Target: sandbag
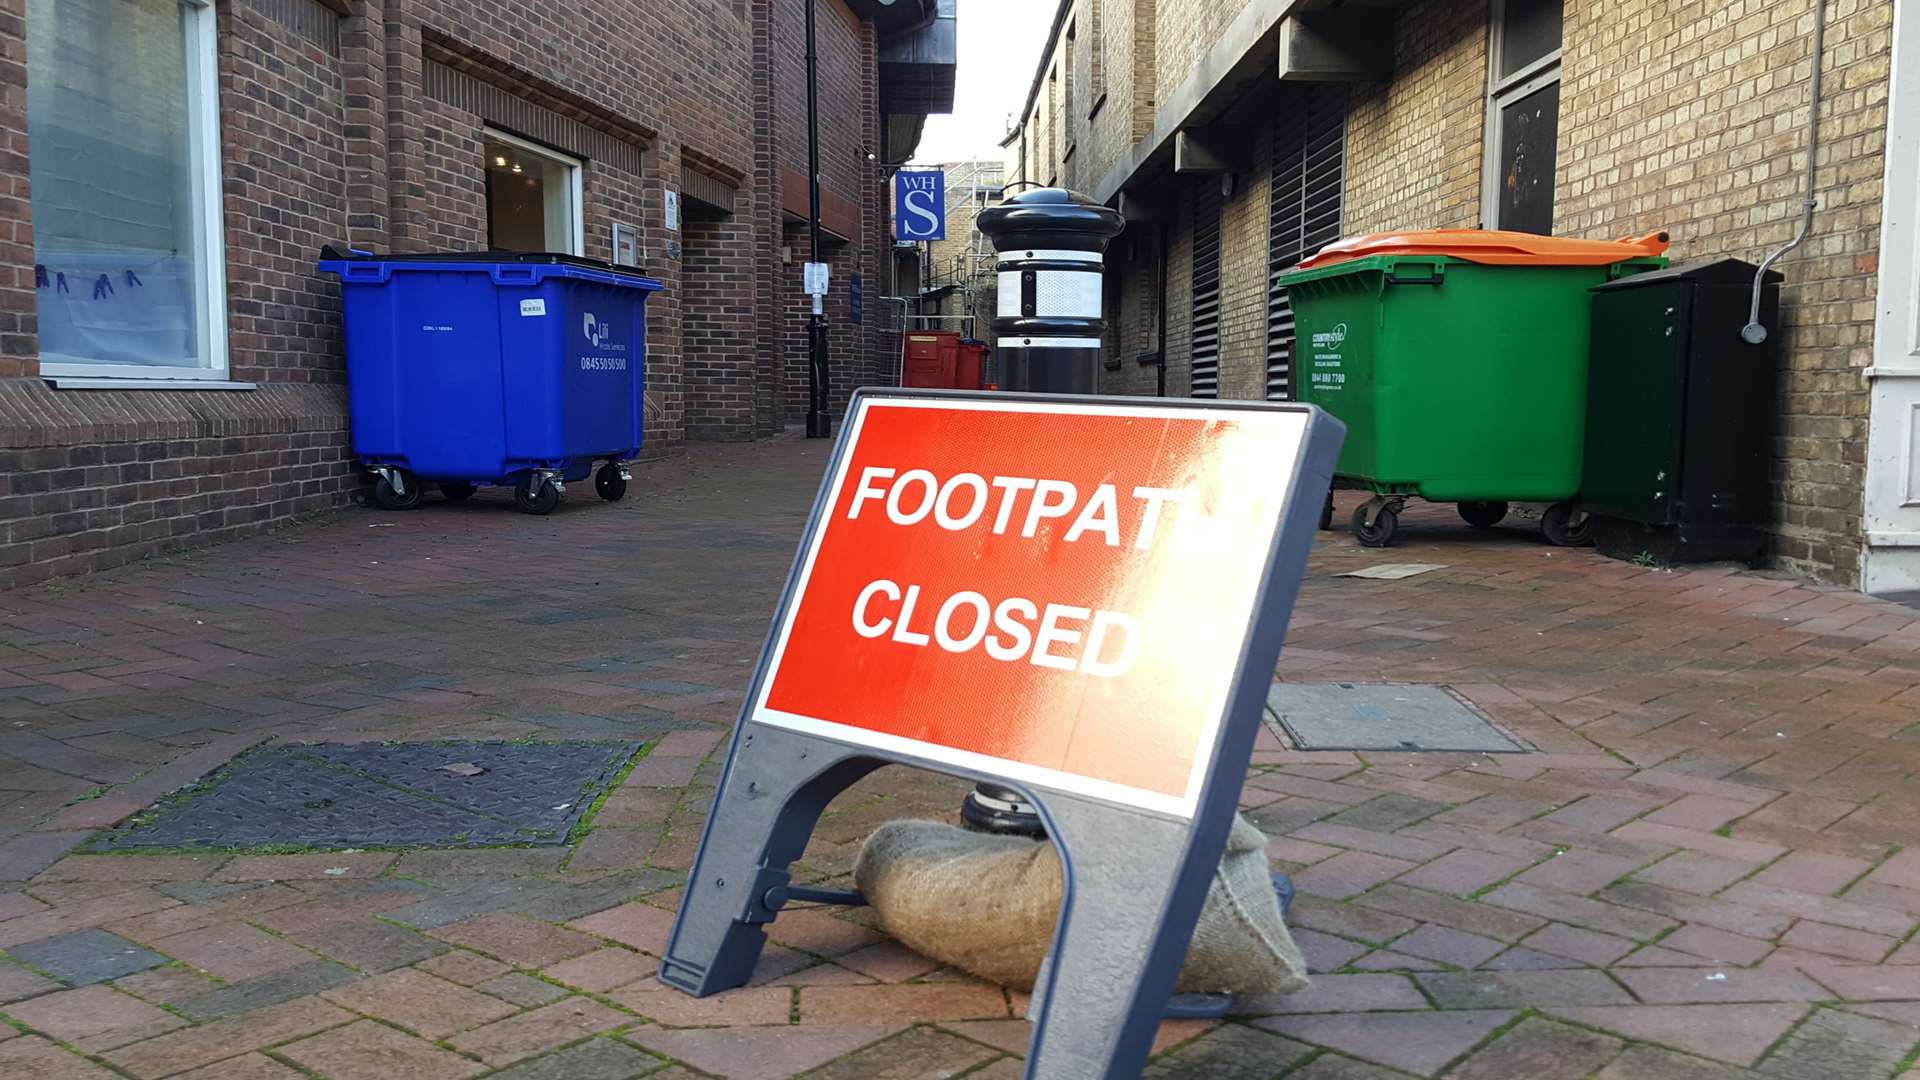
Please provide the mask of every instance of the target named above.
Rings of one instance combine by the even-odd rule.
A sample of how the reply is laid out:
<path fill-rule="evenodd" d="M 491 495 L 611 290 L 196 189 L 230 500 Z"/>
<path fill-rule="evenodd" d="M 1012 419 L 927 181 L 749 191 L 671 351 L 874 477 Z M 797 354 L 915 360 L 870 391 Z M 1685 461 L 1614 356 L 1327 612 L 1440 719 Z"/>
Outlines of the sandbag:
<path fill-rule="evenodd" d="M 936 821 L 902 820 L 883 825 L 865 841 L 854 870 L 855 882 L 891 936 L 923 955 L 1009 987 L 1030 991 L 1051 945 L 1064 892 L 1062 865 L 1052 842 L 975 833 Z M 1306 964 L 1285 925 L 1265 854 L 1265 836 L 1237 814 L 1222 861 L 1211 882 L 1176 989 L 1180 992 L 1286 994 L 1306 987 Z"/>

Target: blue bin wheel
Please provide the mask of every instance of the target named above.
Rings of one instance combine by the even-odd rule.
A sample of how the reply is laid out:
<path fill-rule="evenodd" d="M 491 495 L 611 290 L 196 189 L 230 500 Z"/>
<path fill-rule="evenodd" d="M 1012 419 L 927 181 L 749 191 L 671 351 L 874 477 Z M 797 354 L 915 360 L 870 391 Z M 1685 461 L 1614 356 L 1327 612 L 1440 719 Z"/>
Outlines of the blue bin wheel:
<path fill-rule="evenodd" d="M 440 481 L 438 486 L 442 494 L 447 500 L 455 502 L 462 502 L 474 495 L 477 489 L 475 485 L 466 481 Z"/>
<path fill-rule="evenodd" d="M 612 462 L 601 466 L 595 474 L 594 481 L 596 493 L 605 501 L 616 502 L 622 499 L 626 493 L 628 482 L 621 474 L 621 468 Z"/>
<path fill-rule="evenodd" d="M 514 490 L 514 506 L 524 513 L 542 515 L 550 514 L 558 505 L 561 497 L 559 492 L 545 475 L 530 474 L 517 481 Z"/>
<path fill-rule="evenodd" d="M 374 501 L 381 508 L 392 511 L 412 510 L 420 506 L 424 498 L 424 489 L 418 479 L 410 471 L 396 470 L 400 476 L 402 490 L 396 491 L 391 481 L 385 476 L 377 477 L 373 492 Z"/>

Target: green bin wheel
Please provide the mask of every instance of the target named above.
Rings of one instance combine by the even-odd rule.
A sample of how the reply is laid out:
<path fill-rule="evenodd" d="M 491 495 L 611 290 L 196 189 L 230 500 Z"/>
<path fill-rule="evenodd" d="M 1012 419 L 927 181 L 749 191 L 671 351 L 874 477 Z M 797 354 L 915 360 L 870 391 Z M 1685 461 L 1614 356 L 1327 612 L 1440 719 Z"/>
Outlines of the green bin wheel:
<path fill-rule="evenodd" d="M 1330 531 L 1335 509 L 1332 493 L 1329 492 L 1320 515 L 1318 527 L 1320 531 Z"/>
<path fill-rule="evenodd" d="M 537 474 L 530 474 L 516 482 L 513 498 L 515 507 L 524 513 L 539 515 L 549 514 L 558 506 L 561 497 L 559 492 L 547 477 Z M 535 481 L 539 485 L 536 491 L 534 485 Z"/>
<path fill-rule="evenodd" d="M 596 472 L 594 480 L 596 493 L 605 501 L 616 502 L 623 498 L 627 490 L 628 482 L 621 474 L 620 466 L 609 463 L 601 466 Z"/>
<path fill-rule="evenodd" d="M 1587 546 L 1592 544 L 1592 520 L 1590 516 L 1583 516 L 1576 526 L 1573 521 L 1575 508 L 1571 501 L 1552 504 L 1544 513 L 1541 520 L 1541 530 L 1546 539 L 1555 545 L 1568 547 Z"/>
<path fill-rule="evenodd" d="M 1462 519 L 1472 527 L 1482 529 L 1490 528 L 1499 524 L 1507 516 L 1509 509 L 1508 503 L 1503 501 L 1469 501 L 1458 503 L 1457 508 Z"/>
<path fill-rule="evenodd" d="M 374 486 L 373 495 L 374 502 L 381 508 L 392 511 L 405 511 L 414 509 L 421 505 L 424 498 L 424 490 L 419 481 L 410 471 L 398 470 L 404 492 L 396 491 L 389 479 L 384 476 L 378 477 Z"/>
<path fill-rule="evenodd" d="M 462 502 L 472 497 L 478 488 L 473 483 L 465 481 L 440 481 L 438 486 L 443 496 L 448 500 L 454 502 Z"/>
<path fill-rule="evenodd" d="M 1364 547 L 1389 547 L 1397 535 L 1398 525 L 1397 513 L 1389 509 L 1382 509 L 1375 515 L 1373 527 L 1369 528 L 1366 523 L 1367 506 L 1363 505 L 1355 510 L 1351 520 L 1351 531 Z"/>

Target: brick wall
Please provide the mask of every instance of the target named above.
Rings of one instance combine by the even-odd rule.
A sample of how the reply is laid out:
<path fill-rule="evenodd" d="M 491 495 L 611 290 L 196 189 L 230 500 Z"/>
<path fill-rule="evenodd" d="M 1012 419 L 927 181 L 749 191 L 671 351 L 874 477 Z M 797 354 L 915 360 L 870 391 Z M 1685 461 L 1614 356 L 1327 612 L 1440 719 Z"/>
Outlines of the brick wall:
<path fill-rule="evenodd" d="M 1355 85 L 1349 99 L 1346 187 L 1344 197 L 1345 233 L 1356 234 L 1395 228 L 1475 228 L 1480 222 L 1480 190 L 1487 68 L 1487 6 L 1483 0 L 1416 0 L 1405 8 L 1393 26 L 1393 78 L 1390 82 Z"/>
<path fill-rule="evenodd" d="M 822 245 L 832 282 L 824 306 L 828 329 L 829 413 L 837 423 L 854 389 L 877 382 L 888 369 L 887 337 L 877 327 L 879 297 L 885 293 L 883 270 L 890 245 L 886 224 L 888 180 L 877 154 L 883 149 L 877 109 L 877 43 L 871 24 L 859 22 L 839 0 L 820 0 L 816 13 L 823 221 L 834 202 L 859 208 L 844 242 Z M 798 178 L 791 189 L 783 184 L 779 194 L 787 214 L 805 218 L 808 199 L 805 183 L 808 143 L 805 103 L 804 4 L 799 0 L 773 0 L 771 27 L 775 162 L 787 176 Z M 792 263 L 780 266 L 773 282 L 774 306 L 785 315 L 776 337 L 784 363 L 784 421 L 799 422 L 807 413 L 808 318 L 811 303 L 802 291 L 803 264 L 809 256 L 810 238 L 804 223 L 787 218 L 782 224 L 783 243 L 791 249 Z M 863 280 L 863 322 L 851 322 L 851 279 L 857 273 Z"/>
<path fill-rule="evenodd" d="M 341 317 L 337 286 L 312 270 L 320 246 L 345 239 L 347 217 L 343 70 L 338 50 L 243 4 L 226 7 L 221 46 L 222 132 L 226 146 L 225 207 L 228 221 L 227 280 L 230 367 L 236 380 L 340 383 L 345 375 L 340 356 Z M 331 12 L 313 11 L 315 18 L 339 23 Z"/>
<path fill-rule="evenodd" d="M 1167 317 L 1164 361 L 1166 365 L 1165 392 L 1167 396 L 1185 397 L 1191 394 L 1194 248 L 1194 198 L 1191 186 L 1202 183 L 1217 183 L 1217 177 L 1179 178 L 1171 185 L 1174 192 L 1168 214 L 1171 223 L 1165 295 Z"/>
<path fill-rule="evenodd" d="M 1237 176 L 1232 196 L 1223 201 L 1221 233 L 1221 346 L 1219 392 L 1221 398 L 1256 399 L 1264 398 L 1267 306 L 1266 299 L 1272 169 L 1270 132 L 1263 127 L 1255 133 L 1248 171 Z M 1202 177 L 1203 182 L 1218 182 L 1218 178 Z"/>
<path fill-rule="evenodd" d="M 1757 263 L 1794 233 L 1801 203 L 1812 3 L 1726 4 L 1703 0 L 1567 0 L 1553 227 L 1557 233 L 1602 239 L 1668 229 L 1675 262 L 1730 255 Z M 1785 569 L 1846 584 L 1857 580 L 1866 418 L 1882 183 L 1892 6 L 1884 0 L 1834 0 L 1830 6 L 1814 235 L 1783 261 L 1780 427 L 1772 468 L 1779 521 L 1772 556 Z M 1480 225 L 1488 62 L 1486 0 L 1411 0 L 1392 17 L 1390 80 L 1352 87 L 1347 134 L 1343 233 Z M 1156 100 L 1188 77 L 1194 62 L 1245 4 L 1240 0 L 1103 0 L 1101 34 L 1134 52 L 1123 62 L 1109 43 L 1104 70 L 1111 104 L 1123 81 L 1151 73 L 1152 95 L 1133 87 L 1133 131 L 1102 127 L 1110 106 L 1077 138 L 1080 177 L 1102 177 L 1151 126 Z M 1258 397 L 1264 385 L 1265 267 L 1268 165 L 1262 139 L 1224 212 L 1222 396 Z M 1158 167 L 1134 179 L 1136 193 L 1171 192 L 1166 390 L 1180 396 L 1189 386 L 1191 227 L 1187 185 L 1213 179 L 1166 176 Z M 1152 373 L 1131 363 L 1145 345 L 1156 309 L 1153 266 L 1116 261 L 1114 333 L 1122 364 L 1105 371 L 1102 387 L 1121 392 L 1148 392 Z M 1014 143 L 1043 158 L 1057 118 L 1044 112 Z M 1082 28 L 1093 0 L 1074 0 Z M 1151 11 L 1151 33 L 1129 17 Z"/>
<path fill-rule="evenodd" d="M 1154 5 L 1154 100 L 1163 101 L 1192 74 L 1199 61 L 1246 6 L 1250 0 L 1158 0 Z"/>
<path fill-rule="evenodd" d="M 335 507 L 357 481 L 346 445 L 344 389 L 333 385 L 271 384 L 252 394 L 100 391 L 60 394 L 38 379 L 0 380 L 0 573 L 0 588 L 125 564 L 168 548 L 233 539 L 298 515 Z"/>
<path fill-rule="evenodd" d="M 1099 385 L 1102 393 L 1151 395 L 1157 392 L 1158 367 L 1151 359 L 1158 352 L 1159 268 L 1159 228 L 1149 223 L 1131 226 L 1111 245 L 1105 271 L 1108 277 L 1105 306 L 1107 325 L 1103 346 L 1107 364 L 1100 374 Z"/>
<path fill-rule="evenodd" d="M 609 259 L 613 221 L 639 227 L 645 270 L 667 286 L 649 300 L 648 453 L 667 452 L 687 437 L 739 439 L 772 434 L 797 412 L 793 386 L 804 387 L 804 349 L 766 347 L 790 327 L 799 267 L 782 264 L 781 163 L 805 162 L 799 0 L 747 5 L 731 0 L 397 0 L 218 0 L 230 375 L 259 384 L 257 391 L 54 391 L 38 378 L 26 137 L 25 0 L 0 0 L 0 294 L 0 532 L 0 587 L 128 561 L 174 545 L 226 539 L 343 502 L 364 482 L 348 452 L 338 284 L 311 268 L 324 243 L 394 253 L 485 245 L 483 129 L 495 126 L 582 158 L 586 254 Z M 847 278 L 859 271 L 877 298 L 885 240 L 880 168 L 864 154 L 880 148 L 874 31 L 836 0 L 821 3 L 824 172 L 830 193 L 855 210 L 855 240 L 835 259 L 836 406 L 880 368 L 880 334 L 847 320 Z M 684 161 L 739 188 L 731 217 L 690 211 L 679 235 L 664 228 L 665 188 L 678 185 Z"/>
<path fill-rule="evenodd" d="M 37 372 L 37 324 L 33 270 L 30 192 L 26 153 L 25 0 L 0 0 L 0 175 L 6 178 L 0 185 L 0 379 Z"/>
<path fill-rule="evenodd" d="M 1801 209 L 1813 5 L 1805 1 L 1727 6 L 1710 2 L 1602 4 L 1599 0 L 1576 0 L 1568 4 L 1555 220 L 1561 233 L 1604 238 L 1668 229 L 1675 262 L 1725 255 L 1757 262 L 1794 235 Z M 1831 0 L 1828 7 L 1815 230 L 1808 242 L 1774 266 L 1785 275 L 1779 340 L 1783 359 L 1780 433 L 1773 466 L 1780 525 L 1773 554 L 1786 569 L 1844 583 L 1855 582 L 1860 551 L 1868 395 L 1863 369 L 1871 363 L 1893 5 L 1882 0 Z"/>
<path fill-rule="evenodd" d="M 758 373 L 754 356 L 757 346 L 753 330 L 754 247 L 752 218 L 689 216 L 683 227 L 681 271 L 681 348 L 684 366 L 687 434 L 693 438 L 732 441 L 753 439 L 757 432 L 755 386 Z"/>
<path fill-rule="evenodd" d="M 1566 10 L 1555 197 L 1555 232 L 1604 239 L 1668 229 L 1674 262 L 1728 256 L 1756 262 L 1789 239 L 1799 224 L 1812 7 L 1805 2 L 1730 10 L 1718 4 L 1570 0 Z M 1851 584 L 1857 574 L 1868 396 L 1862 369 L 1870 363 L 1892 6 L 1868 0 L 1834 0 L 1829 13 L 1815 238 L 1776 266 L 1788 279 L 1782 291 L 1780 433 L 1772 466 L 1779 525 L 1772 549 L 1779 566 L 1817 577 Z M 1471 227 L 1479 223 L 1488 37 L 1484 5 L 1425 1 L 1408 7 L 1395 28 L 1395 76 L 1390 84 L 1357 89 L 1348 138 L 1347 228 L 1349 233 L 1408 227 Z"/>

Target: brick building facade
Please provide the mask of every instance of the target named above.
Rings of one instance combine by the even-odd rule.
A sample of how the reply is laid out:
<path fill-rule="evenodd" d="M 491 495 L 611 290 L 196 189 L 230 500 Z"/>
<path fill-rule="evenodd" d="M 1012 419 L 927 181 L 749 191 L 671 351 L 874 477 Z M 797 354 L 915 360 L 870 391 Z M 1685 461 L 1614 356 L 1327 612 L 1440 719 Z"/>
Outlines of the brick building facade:
<path fill-rule="evenodd" d="M 122 563 L 171 546 L 216 542 L 340 504 L 364 481 L 349 455 L 339 286 L 313 268 L 323 244 L 380 252 L 548 248 L 634 265 L 666 286 L 649 304 L 648 455 L 690 439 L 749 439 L 773 434 L 805 409 L 805 333 L 800 278 L 807 210 L 803 0 L 563 0 L 549 4 L 456 0 L 0 0 L 0 151 L 10 183 L 0 191 L 0 587 Z M 829 299 L 836 404 L 883 367 L 887 343 L 851 315 L 850 288 L 887 265 L 885 167 L 910 155 L 926 113 L 951 107 L 953 0 L 818 0 L 823 206 L 835 279 Z"/>
<path fill-rule="evenodd" d="M 1651 0 L 1429 0 L 1330 5 L 1304 0 L 1063 0 L 1018 130 L 1008 144 L 1009 178 L 1070 185 L 1122 209 L 1130 224 L 1112 251 L 1106 388 L 1117 392 L 1279 397 L 1290 394 L 1291 315 L 1269 277 L 1335 237 L 1400 228 L 1504 227 L 1604 239 L 1669 230 L 1674 262 L 1726 256 L 1756 262 L 1791 238 L 1800 222 L 1815 0 L 1763 5 Z M 1780 567 L 1829 581 L 1859 584 L 1876 544 L 1920 544 L 1920 528 L 1867 527 L 1869 384 L 1911 351 L 1874 328 L 1909 309 L 1877 301 L 1885 201 L 1914 199 L 1887 159 L 1895 5 L 1887 0 L 1826 0 L 1816 218 L 1811 240 L 1782 259 L 1781 386 L 1773 476 L 1777 517 L 1770 555 Z M 1519 104 L 1552 124 L 1534 127 L 1528 149 L 1547 198 L 1507 206 L 1490 178 L 1513 160 L 1515 137 L 1500 125 Z M 1910 104 L 1904 131 L 1920 127 Z"/>

